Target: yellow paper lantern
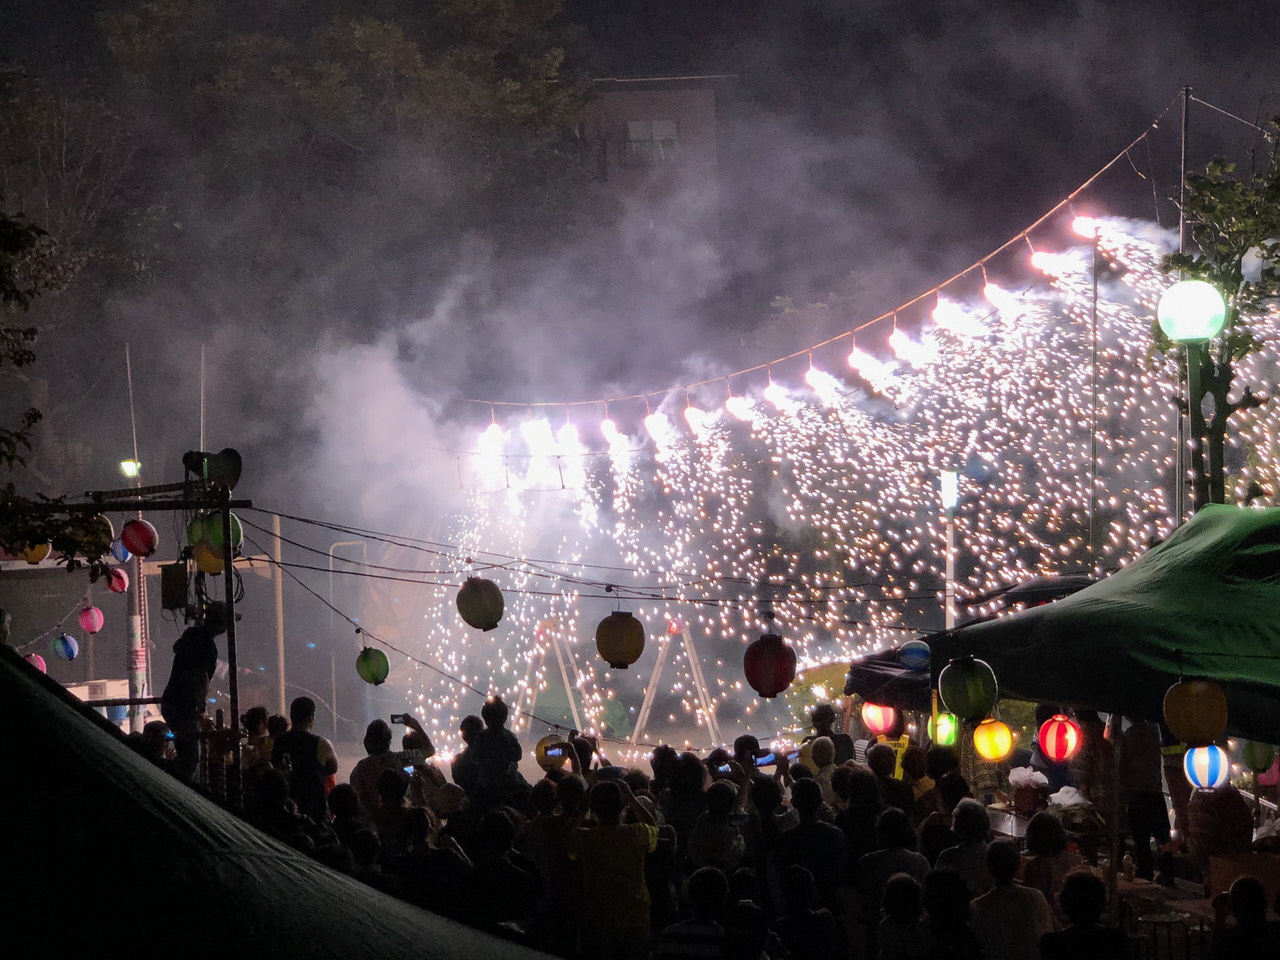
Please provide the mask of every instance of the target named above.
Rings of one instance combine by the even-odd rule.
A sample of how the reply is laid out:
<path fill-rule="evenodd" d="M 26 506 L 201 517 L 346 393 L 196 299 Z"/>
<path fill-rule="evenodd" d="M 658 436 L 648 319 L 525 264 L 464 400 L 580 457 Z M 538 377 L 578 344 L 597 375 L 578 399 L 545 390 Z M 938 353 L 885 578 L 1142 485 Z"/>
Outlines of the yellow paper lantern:
<path fill-rule="evenodd" d="M 223 556 L 214 550 L 206 543 L 201 543 L 192 548 L 192 557 L 198 570 L 202 573 L 209 575 L 216 575 L 222 573 L 225 565 Z"/>
<path fill-rule="evenodd" d="M 974 746 L 980 757 L 990 762 L 996 762 L 1006 759 L 1013 751 L 1013 739 L 1011 730 L 1004 722 L 994 719 L 987 719 L 978 725 L 974 732 Z"/>
<path fill-rule="evenodd" d="M 51 543 L 45 542 L 24 547 L 18 554 L 19 558 L 29 564 L 35 565 L 40 563 L 48 557 L 51 551 Z"/>
<path fill-rule="evenodd" d="M 1197 679 L 1182 679 L 1170 687 L 1165 695 L 1163 703 L 1163 714 L 1166 724 L 1176 739 L 1191 746 L 1203 746 L 1212 743 L 1221 736 L 1227 724 L 1227 702 L 1221 687 L 1213 681 Z"/>
<path fill-rule="evenodd" d="M 544 770 L 549 770 L 563 766 L 568 760 L 568 753 L 569 745 L 558 734 L 549 734 L 538 741 L 535 747 L 535 759 L 540 768 Z"/>
<path fill-rule="evenodd" d="M 595 638 L 599 655 L 614 669 L 625 669 L 638 660 L 642 654 L 645 646 L 645 631 L 642 623 L 629 612 L 623 611 L 616 611 L 600 621 L 596 629 Z"/>

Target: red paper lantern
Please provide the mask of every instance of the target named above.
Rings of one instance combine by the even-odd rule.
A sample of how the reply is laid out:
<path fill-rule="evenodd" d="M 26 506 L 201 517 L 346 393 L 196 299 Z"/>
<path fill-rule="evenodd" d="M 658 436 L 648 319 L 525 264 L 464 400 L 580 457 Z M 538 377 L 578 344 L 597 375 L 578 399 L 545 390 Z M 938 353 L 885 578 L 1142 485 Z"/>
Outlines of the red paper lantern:
<path fill-rule="evenodd" d="M 864 704 L 861 710 L 861 717 L 864 724 L 874 736 L 886 735 L 893 727 L 897 719 L 896 710 L 892 707 L 880 705 L 868 702 Z"/>
<path fill-rule="evenodd" d="M 1040 728 L 1038 735 L 1038 741 L 1041 751 L 1048 760 L 1055 762 L 1062 762 L 1074 755 L 1082 739 L 1080 727 L 1064 715 L 1058 714 L 1046 721 Z"/>
<path fill-rule="evenodd" d="M 38 654 L 28 654 L 23 658 L 41 673 L 47 673 L 47 665 L 43 657 Z"/>
<path fill-rule="evenodd" d="M 78 618 L 80 627 L 87 633 L 94 634 L 101 630 L 104 623 L 104 616 L 101 610 L 95 606 L 87 606 L 80 611 Z"/>
<path fill-rule="evenodd" d="M 106 583 L 109 590 L 114 593 L 123 593 L 127 591 L 129 586 L 129 578 L 127 572 L 121 568 L 117 567 L 113 567 L 108 570 L 106 576 Z"/>
<path fill-rule="evenodd" d="M 150 557 L 158 547 L 158 534 L 155 527 L 147 521 L 140 519 L 133 519 L 126 523 L 122 529 L 119 539 L 125 548 L 133 555 L 143 557 Z"/>
<path fill-rule="evenodd" d="M 789 687 L 795 677 L 797 658 L 794 650 L 785 643 L 781 634 L 766 633 L 745 648 L 743 664 L 745 677 L 750 686 L 763 698 L 772 699 Z"/>

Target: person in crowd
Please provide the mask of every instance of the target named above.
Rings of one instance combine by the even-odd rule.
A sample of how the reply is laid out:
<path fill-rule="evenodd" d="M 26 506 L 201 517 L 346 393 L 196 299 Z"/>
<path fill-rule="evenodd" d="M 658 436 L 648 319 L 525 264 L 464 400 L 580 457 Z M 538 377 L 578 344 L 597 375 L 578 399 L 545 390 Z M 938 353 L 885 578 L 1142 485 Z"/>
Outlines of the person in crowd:
<path fill-rule="evenodd" d="M 423 908 L 454 919 L 467 920 L 485 927 L 491 918 L 478 916 L 484 913 L 484 905 L 477 902 L 486 893 L 474 880 L 474 867 L 464 851 L 451 837 L 441 834 L 439 821 L 428 808 L 411 808 L 405 811 L 403 819 L 403 852 L 390 863 L 388 869 L 395 878 L 399 896 Z"/>
<path fill-rule="evenodd" d="M 915 850 L 916 837 L 907 814 L 899 808 L 887 805 L 881 812 L 876 822 L 877 840 L 881 848 L 863 856 L 858 863 L 858 894 L 861 917 L 872 939 L 880 917 L 882 894 L 889 878 L 902 872 L 921 881 L 930 870 L 927 860 Z"/>
<path fill-rule="evenodd" d="M 263 706 L 256 706 L 249 709 L 242 717 L 242 725 L 247 737 L 242 745 L 241 760 L 243 767 L 248 768 L 257 763 L 271 761 L 272 740 L 268 733 L 268 710 Z"/>
<path fill-rule="evenodd" d="M 1028 823 L 1024 839 L 1026 850 L 1030 857 L 1023 869 L 1022 879 L 1026 885 L 1040 890 L 1052 907 L 1056 904 L 1055 915 L 1060 923 L 1066 919 L 1058 898 L 1067 875 L 1084 863 L 1078 854 L 1068 850 L 1066 831 L 1058 817 L 1044 810 L 1034 815 Z"/>
<path fill-rule="evenodd" d="M 394 718 L 408 728 L 404 741 L 408 745 L 403 751 L 392 751 L 393 734 L 390 725 L 380 718 L 371 721 L 366 728 L 363 743 L 367 755 L 357 762 L 350 775 L 350 784 L 355 789 L 364 815 L 369 818 L 376 812 L 379 801 L 377 787 L 379 779 L 385 771 L 423 765 L 426 758 L 435 755 L 434 746 L 416 718 L 409 714 L 402 714 Z"/>
<path fill-rule="evenodd" d="M 826 736 L 831 740 L 835 749 L 835 764 L 843 764 L 854 759 L 854 746 L 852 737 L 847 733 L 838 733 L 835 728 L 837 717 L 836 710 L 829 704 L 824 703 L 813 706 L 809 716 L 815 733 L 803 739 L 802 743 Z"/>
<path fill-rule="evenodd" d="M 813 778 L 820 785 L 824 803 L 834 809 L 836 802 L 836 795 L 832 786 L 832 778 L 837 768 L 835 761 L 835 747 L 830 737 L 817 737 L 811 743 L 811 750 L 810 755 L 816 770 Z"/>
<path fill-rule="evenodd" d="M 922 902 L 927 915 L 932 944 L 926 956 L 928 960 L 983 960 L 981 947 L 970 925 L 970 903 L 967 884 L 956 871 L 935 869 L 929 872 L 923 881 Z"/>
<path fill-rule="evenodd" d="M 227 630 L 227 609 L 222 601 L 208 603 L 203 612 L 203 618 L 182 633 L 173 645 L 174 657 L 169 678 L 161 697 L 160 712 L 173 734 L 176 751 L 175 769 L 180 777 L 189 781 L 194 779 L 199 763 L 199 734 L 208 699 L 208 688 L 217 666 L 216 638 Z"/>
<path fill-rule="evenodd" d="M 578 774 L 570 774 L 555 783 L 544 779 L 534 786 L 531 797 L 538 812 L 527 826 L 519 844 L 537 872 L 541 896 L 534 924 L 536 931 L 535 945 L 549 952 L 563 955 L 576 951 L 577 933 L 572 914 L 563 905 L 579 902 L 581 895 L 577 865 L 569 856 L 570 840 L 582 823 L 587 811 L 587 788 L 585 780 Z"/>
<path fill-rule="evenodd" d="M 836 796 L 836 811 L 834 823 L 844 833 L 847 847 L 845 885 L 857 886 L 857 864 L 862 856 L 877 848 L 875 823 L 881 809 L 879 787 L 875 777 L 867 767 L 850 763 L 838 767 L 832 778 L 832 788 Z"/>
<path fill-rule="evenodd" d="M 1116 798 L 1114 786 L 1114 748 L 1106 736 L 1106 726 L 1095 711 L 1081 711 L 1076 715 L 1082 731 L 1082 741 L 1069 763 L 1070 774 L 1078 789 L 1093 805 L 1098 813 L 1105 819 L 1114 815 Z"/>
<path fill-rule="evenodd" d="M 924 748 L 913 743 L 902 753 L 901 764 L 904 783 L 911 787 L 915 803 L 913 816 L 921 820 L 929 811 L 921 812 L 921 802 L 926 795 L 930 795 L 937 783 L 928 774 L 928 755 Z"/>
<path fill-rule="evenodd" d="M 408 788 L 408 775 L 398 769 L 388 769 L 380 775 L 377 786 L 378 801 L 371 819 L 381 842 L 381 855 L 384 866 L 389 866 L 406 851 L 409 841 L 407 836 L 405 799 Z"/>
<path fill-rule="evenodd" d="M 1127 831 L 1133 843 L 1133 854 L 1137 877 L 1148 880 L 1154 878 L 1155 864 L 1152 843 L 1162 846 L 1170 840 L 1170 824 L 1163 790 L 1161 740 L 1159 725 L 1151 721 L 1133 720 L 1122 735 L 1119 744 L 1120 795 L 1123 808 L 1127 815 Z"/>
<path fill-rule="evenodd" d="M 1261 957 L 1273 952 L 1280 943 L 1280 925 L 1267 922 L 1267 895 L 1262 883 L 1253 876 L 1241 876 L 1234 881 L 1227 892 L 1218 894 L 1211 903 L 1216 913 L 1211 950 L 1212 960 L 1238 960 L 1242 958 Z M 1234 925 L 1228 924 L 1228 916 L 1234 921 Z"/>
<path fill-rule="evenodd" d="M 462 718 L 459 725 L 459 735 L 464 745 L 453 759 L 450 772 L 454 783 L 463 788 L 469 797 L 474 793 L 478 778 L 478 768 L 473 746 L 476 737 L 485 728 L 481 717 L 474 715 L 469 715 Z"/>
<path fill-rule="evenodd" d="M 897 807 L 909 816 L 913 814 L 915 807 L 915 798 L 911 787 L 902 781 L 894 777 L 897 767 L 897 756 L 893 748 L 887 744 L 876 744 L 867 751 L 867 765 L 876 776 L 881 792 L 882 803 L 886 806 Z"/>
<path fill-rule="evenodd" d="M 803 779 L 793 784 L 791 802 L 799 817 L 799 824 L 778 836 L 774 848 L 775 866 L 779 873 L 788 866 L 795 864 L 805 867 L 814 878 L 817 902 L 837 916 L 841 915 L 842 905 L 839 889 L 844 880 L 846 852 L 846 844 L 843 832 L 838 827 L 819 819 L 823 807 L 821 787 L 813 779 Z"/>
<path fill-rule="evenodd" d="M 288 718 L 281 715 L 270 715 L 267 721 L 267 734 L 273 745 L 275 740 L 289 730 L 289 723 Z"/>
<path fill-rule="evenodd" d="M 1039 944 L 1042 937 L 1054 930 L 1055 924 L 1050 905 L 1039 890 L 1016 883 L 1014 879 L 1021 865 L 1021 857 L 1017 845 L 1010 839 L 998 839 L 985 848 L 986 868 L 993 881 L 992 888 L 973 900 L 971 923 L 973 931 L 982 947 L 984 960 L 1040 960 Z"/>
<path fill-rule="evenodd" d="M 1073 784 L 1068 761 L 1054 761 L 1045 756 L 1039 745 L 1038 736 L 1033 742 L 1030 765 L 1035 770 L 1045 775 L 1048 781 L 1049 793 L 1056 793 L 1064 787 Z M 1064 712 L 1060 705 L 1040 703 L 1035 706 L 1035 729 L 1038 730 L 1051 718 Z"/>
<path fill-rule="evenodd" d="M 694 868 L 713 866 L 728 874 L 742 862 L 746 848 L 745 841 L 734 819 L 734 815 L 743 813 L 750 789 L 750 781 L 740 767 L 736 767 L 741 782 L 736 787 L 730 780 L 720 780 L 710 785 L 705 793 L 706 808 L 694 824 L 687 848 L 688 859 Z"/>
<path fill-rule="evenodd" d="M 1040 953 L 1042 960 L 1130 960 L 1132 955 L 1130 942 L 1121 930 L 1102 926 L 1100 922 L 1107 903 L 1106 883 L 1087 869 L 1083 868 L 1070 873 L 1062 883 L 1059 907 L 1069 923 L 1063 930 L 1046 933 L 1040 940 Z"/>
<path fill-rule="evenodd" d="M 518 769 L 518 763 L 523 755 L 523 749 L 515 735 L 505 726 L 510 710 L 500 697 L 490 697 L 482 707 L 480 715 L 485 727 L 475 737 L 469 748 L 475 758 L 477 773 L 474 789 L 468 791 L 473 809 L 481 813 L 500 805 L 509 804 L 521 809 L 527 805 L 530 786 Z"/>
<path fill-rule="evenodd" d="M 954 810 L 961 800 L 971 796 L 968 784 L 957 769 L 944 774 L 938 779 L 937 796 L 939 808 L 929 814 L 921 823 L 919 832 L 921 852 L 933 866 L 942 851 L 957 844 L 959 840 L 954 830 Z"/>
<path fill-rule="evenodd" d="M 933 813 L 952 808 L 945 808 L 939 787 L 941 778 L 954 772 L 959 777 L 959 759 L 953 749 L 934 744 L 930 746 L 926 753 L 925 773 L 928 780 L 932 781 L 933 787 L 918 797 L 916 804 L 916 817 L 921 823 Z"/>
<path fill-rule="evenodd" d="M 368 821 L 362 817 L 356 791 L 349 782 L 334 786 L 327 798 L 327 803 L 331 817 L 330 826 L 342 845 L 350 850 L 355 833 L 368 826 Z"/>
<path fill-rule="evenodd" d="M 783 869 L 779 877 L 781 913 L 772 927 L 774 933 L 791 958 L 811 957 L 835 958 L 841 942 L 835 920 L 829 909 L 814 907 L 815 886 L 812 874 L 800 864 L 793 864 Z"/>
<path fill-rule="evenodd" d="M 721 960 L 724 954 L 724 930 L 719 921 L 728 899 L 728 883 L 723 872 L 714 866 L 704 866 L 694 871 L 687 883 L 686 896 L 689 913 L 688 919 L 668 926 L 660 935 L 655 952 L 655 960 Z"/>
<path fill-rule="evenodd" d="M 591 790 L 589 808 L 596 821 L 596 826 L 579 828 L 570 839 L 569 856 L 580 865 L 582 889 L 591 893 L 591 908 L 583 913 L 580 927 L 582 955 L 600 960 L 640 960 L 647 957 L 651 942 L 650 901 L 644 875 L 645 857 L 657 848 L 658 830 L 653 814 L 640 803 L 622 780 L 597 783 Z M 623 814 L 628 809 L 635 822 L 622 823 Z"/>
<path fill-rule="evenodd" d="M 763 909 L 751 901 L 738 901 L 727 908 L 724 915 L 724 960 L 778 960 L 767 951 L 771 934 L 767 917 Z"/>
<path fill-rule="evenodd" d="M 877 951 L 874 955 L 880 960 L 921 960 L 929 954 L 933 945 L 932 935 L 922 916 L 922 891 L 918 879 L 906 873 L 897 873 L 890 877 L 885 885 L 882 896 L 882 913 L 873 942 L 877 943 Z"/>
<path fill-rule="evenodd" d="M 990 825 L 989 815 L 985 806 L 977 800 L 967 798 L 960 801 L 955 808 L 953 818 L 953 828 L 958 840 L 957 845 L 944 850 L 938 855 L 935 866 L 939 869 L 954 869 L 963 876 L 969 887 L 971 899 L 985 894 L 992 888 L 993 880 L 986 863 Z"/>
<path fill-rule="evenodd" d="M 660 798 L 665 790 L 669 787 L 679 753 L 674 748 L 666 744 L 660 744 L 654 748 L 650 758 L 650 764 L 652 775 L 650 790 L 654 797 Z"/>
<path fill-rule="evenodd" d="M 320 824 L 326 823 L 328 811 L 325 802 L 325 780 L 337 772 L 338 760 L 332 745 L 328 740 L 311 733 L 315 718 L 315 702 L 309 697 L 303 696 L 293 700 L 290 706 L 290 730 L 274 740 L 272 751 L 272 763 L 286 771 L 288 777 L 290 794 L 301 814 Z"/>
<path fill-rule="evenodd" d="M 659 808 L 666 822 L 674 828 L 677 838 L 677 862 L 684 863 L 688 842 L 698 818 L 706 808 L 705 790 L 707 778 L 705 767 L 694 753 L 685 752 L 677 756 L 668 787 L 659 798 Z"/>
<path fill-rule="evenodd" d="M 502 808 L 483 814 L 473 858 L 471 909 L 475 925 L 492 932 L 506 931 L 523 941 L 531 925 L 541 892 L 533 864 L 513 848 L 518 828 L 512 815 Z"/>

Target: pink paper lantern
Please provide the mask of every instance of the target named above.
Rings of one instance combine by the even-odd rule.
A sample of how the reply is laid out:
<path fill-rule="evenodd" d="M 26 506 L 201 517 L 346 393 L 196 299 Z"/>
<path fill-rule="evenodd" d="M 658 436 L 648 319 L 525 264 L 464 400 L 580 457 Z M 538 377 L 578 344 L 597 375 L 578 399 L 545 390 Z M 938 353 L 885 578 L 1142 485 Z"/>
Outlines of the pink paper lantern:
<path fill-rule="evenodd" d="M 124 547 L 133 555 L 143 557 L 149 557 L 154 553 L 158 545 L 158 534 L 155 527 L 147 521 L 140 519 L 133 519 L 124 525 L 119 538 Z"/>
<path fill-rule="evenodd" d="M 26 661 L 42 673 L 47 673 L 47 667 L 46 662 L 43 657 L 38 654 L 29 654 L 24 657 Z"/>
<path fill-rule="evenodd" d="M 95 606 L 87 606 L 80 611 L 78 619 L 81 629 L 90 634 L 95 634 L 102 629 L 104 622 L 104 616 L 101 610 Z"/>
<path fill-rule="evenodd" d="M 114 593 L 125 593 L 129 587 L 129 578 L 127 572 L 122 569 L 117 567 L 113 567 L 108 570 L 106 576 L 106 581 L 108 589 Z"/>

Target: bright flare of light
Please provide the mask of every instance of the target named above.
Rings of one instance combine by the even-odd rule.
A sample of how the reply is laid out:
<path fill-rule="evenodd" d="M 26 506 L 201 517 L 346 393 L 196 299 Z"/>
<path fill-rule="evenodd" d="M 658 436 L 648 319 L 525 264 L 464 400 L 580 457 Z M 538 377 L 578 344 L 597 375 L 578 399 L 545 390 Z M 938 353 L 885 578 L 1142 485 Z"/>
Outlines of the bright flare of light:
<path fill-rule="evenodd" d="M 1072 222 L 1072 230 L 1079 236 L 1091 239 L 1095 237 L 1100 227 L 1100 222 L 1095 218 L 1084 216 L 1076 216 Z"/>
<path fill-rule="evenodd" d="M 983 292 L 984 296 L 1000 313 L 1003 317 L 1010 321 L 1020 319 L 1024 312 L 1023 298 L 1009 291 L 992 282 L 984 284 Z"/>
<path fill-rule="evenodd" d="M 910 336 L 901 330 L 894 330 L 889 337 L 889 344 L 895 355 L 913 367 L 920 368 L 929 366 L 938 361 L 939 352 L 936 346 L 930 343 L 913 341 Z"/>
<path fill-rule="evenodd" d="M 645 416 L 644 423 L 647 431 L 660 449 L 668 446 L 676 440 L 677 435 L 673 425 L 666 415 L 658 411 Z"/>
<path fill-rule="evenodd" d="M 937 304 L 932 312 L 932 317 L 937 326 L 960 337 L 974 337 L 982 335 L 985 331 L 984 325 L 979 317 L 971 314 L 958 302 L 939 295 Z"/>
<path fill-rule="evenodd" d="M 896 369 L 893 363 L 882 361 L 854 345 L 848 356 L 848 362 L 851 368 L 867 381 L 876 392 L 885 392 L 890 386 L 896 375 Z"/>
<path fill-rule="evenodd" d="M 790 397 L 786 388 L 775 382 L 771 382 L 762 392 L 763 397 L 771 403 L 781 412 L 785 414 L 795 414 L 803 405 L 797 400 Z"/>
<path fill-rule="evenodd" d="M 687 423 L 695 435 L 701 438 L 705 438 L 713 428 L 718 418 L 718 412 L 712 411 L 706 411 L 694 406 L 690 405 L 685 408 L 684 415 Z"/>
<path fill-rule="evenodd" d="M 725 407 L 728 412 L 738 419 L 744 422 L 749 422 L 752 418 L 755 406 L 754 401 L 745 396 L 729 396 L 725 402 Z"/>
<path fill-rule="evenodd" d="M 805 379 L 823 404 L 828 407 L 839 407 L 842 403 L 845 395 L 848 391 L 848 386 L 830 374 L 812 366 L 806 371 Z"/>

